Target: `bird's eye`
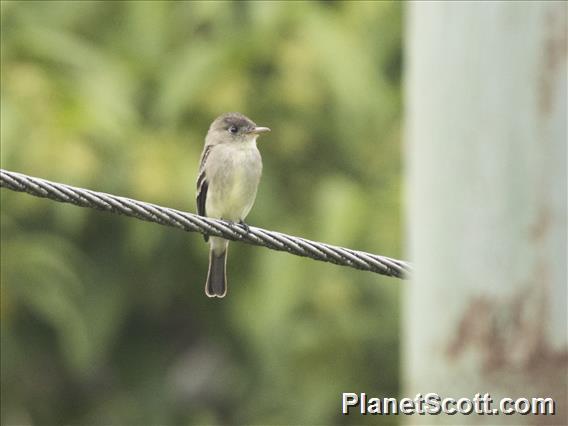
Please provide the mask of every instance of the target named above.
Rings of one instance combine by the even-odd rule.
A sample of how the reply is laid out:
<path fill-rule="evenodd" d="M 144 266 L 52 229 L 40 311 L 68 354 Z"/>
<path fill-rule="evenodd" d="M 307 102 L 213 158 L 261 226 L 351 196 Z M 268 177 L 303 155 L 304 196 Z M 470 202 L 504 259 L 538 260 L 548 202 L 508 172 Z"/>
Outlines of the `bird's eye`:
<path fill-rule="evenodd" d="M 235 134 L 239 131 L 238 130 L 237 126 L 233 125 L 234 126 L 229 127 L 228 131 L 233 134 Z"/>

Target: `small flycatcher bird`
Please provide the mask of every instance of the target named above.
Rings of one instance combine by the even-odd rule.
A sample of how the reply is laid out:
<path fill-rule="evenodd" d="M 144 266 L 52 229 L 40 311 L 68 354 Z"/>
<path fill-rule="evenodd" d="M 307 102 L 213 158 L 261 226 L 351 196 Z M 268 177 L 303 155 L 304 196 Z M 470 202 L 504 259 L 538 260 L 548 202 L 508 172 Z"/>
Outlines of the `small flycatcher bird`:
<path fill-rule="evenodd" d="M 262 170 L 262 159 L 255 143 L 259 135 L 271 131 L 266 127 L 260 127 L 247 117 L 239 113 L 225 113 L 214 120 L 208 131 L 201 157 L 197 185 L 196 201 L 198 215 L 237 222 L 247 227 L 244 221 L 254 203 Z M 206 296 L 223 298 L 227 292 L 226 269 L 226 260 L 229 241 L 218 237 L 210 237 L 209 267 L 205 288 Z M 205 236 L 205 241 L 209 240 L 209 236 Z"/>

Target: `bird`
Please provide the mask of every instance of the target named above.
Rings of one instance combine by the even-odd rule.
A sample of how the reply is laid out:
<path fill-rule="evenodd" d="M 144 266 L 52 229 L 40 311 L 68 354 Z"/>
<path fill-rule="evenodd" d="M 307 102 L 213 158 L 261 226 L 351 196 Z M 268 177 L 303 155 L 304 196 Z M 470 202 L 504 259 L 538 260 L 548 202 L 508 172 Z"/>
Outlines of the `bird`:
<path fill-rule="evenodd" d="M 256 143 L 258 136 L 271 131 L 268 127 L 257 126 L 251 119 L 238 112 L 229 112 L 221 115 L 214 120 L 208 130 L 200 160 L 199 170 L 196 185 L 196 202 L 198 215 L 240 223 L 248 231 L 248 226 L 244 221 L 254 203 L 262 172 L 262 159 Z M 229 241 L 223 238 L 204 235 L 205 242 L 209 241 L 209 264 L 204 293 L 211 298 L 224 298 L 227 292 L 226 263 Z"/>

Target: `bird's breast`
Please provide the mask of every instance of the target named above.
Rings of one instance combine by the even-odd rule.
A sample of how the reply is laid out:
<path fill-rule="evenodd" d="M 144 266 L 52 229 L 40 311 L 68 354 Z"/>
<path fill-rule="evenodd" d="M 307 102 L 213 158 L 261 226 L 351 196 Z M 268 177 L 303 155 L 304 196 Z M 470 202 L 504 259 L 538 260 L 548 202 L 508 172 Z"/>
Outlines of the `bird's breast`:
<path fill-rule="evenodd" d="M 244 219 L 249 212 L 255 199 L 262 168 L 261 158 L 256 146 L 246 147 L 236 146 L 238 147 L 222 147 L 226 149 L 218 150 L 216 161 L 209 163 L 215 165 L 207 171 L 209 186 L 206 204 L 206 210 L 208 216 L 237 221 Z"/>

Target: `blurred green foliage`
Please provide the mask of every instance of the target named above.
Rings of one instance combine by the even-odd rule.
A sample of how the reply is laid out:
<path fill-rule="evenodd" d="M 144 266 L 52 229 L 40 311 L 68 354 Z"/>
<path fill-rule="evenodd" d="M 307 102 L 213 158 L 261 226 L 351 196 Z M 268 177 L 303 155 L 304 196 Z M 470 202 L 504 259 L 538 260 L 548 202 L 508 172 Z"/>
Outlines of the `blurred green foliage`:
<path fill-rule="evenodd" d="M 209 123 L 220 113 L 239 110 L 274 131 L 259 141 L 265 171 L 249 224 L 395 257 L 401 255 L 400 119 L 401 115 L 401 5 L 394 2 L 65 2 L 1 1 L 1 162 L 2 168 L 195 212 L 194 194 L 199 155 Z M 200 236 L 130 219 L 1 190 L 1 262 L 2 424 L 306 424 L 393 423 L 393 418 L 341 417 L 340 392 L 366 392 L 380 397 L 399 394 L 399 281 L 233 242 L 229 257 L 229 295 L 222 301 L 208 299 L 202 294 L 207 265 L 207 247 Z"/>

